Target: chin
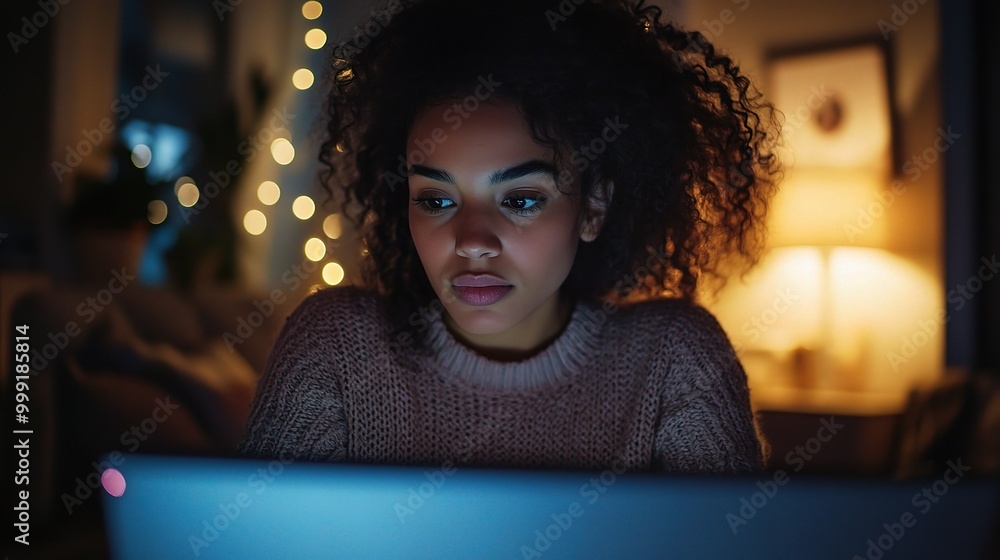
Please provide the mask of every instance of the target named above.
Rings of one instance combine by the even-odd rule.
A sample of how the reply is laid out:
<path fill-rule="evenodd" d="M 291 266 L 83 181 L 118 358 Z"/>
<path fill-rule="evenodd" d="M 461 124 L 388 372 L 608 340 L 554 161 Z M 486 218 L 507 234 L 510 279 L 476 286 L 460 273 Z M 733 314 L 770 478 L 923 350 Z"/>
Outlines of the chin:
<path fill-rule="evenodd" d="M 453 322 L 465 332 L 475 335 L 492 335 L 501 333 L 510 329 L 513 325 L 505 314 L 497 310 L 484 308 L 474 309 L 459 302 L 453 307 L 445 307 Z"/>

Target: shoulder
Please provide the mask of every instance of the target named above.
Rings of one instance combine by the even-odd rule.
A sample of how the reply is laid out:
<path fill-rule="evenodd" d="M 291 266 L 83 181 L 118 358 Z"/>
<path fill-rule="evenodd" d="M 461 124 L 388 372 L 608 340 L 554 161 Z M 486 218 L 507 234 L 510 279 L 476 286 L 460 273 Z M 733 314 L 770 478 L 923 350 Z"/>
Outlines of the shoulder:
<path fill-rule="evenodd" d="M 328 382 L 341 372 L 349 370 L 365 355 L 364 348 L 377 345 L 377 334 L 380 328 L 381 298 L 353 285 L 324 289 L 311 293 L 288 315 L 269 356 L 261 383 L 292 385 L 304 390 L 306 385 L 321 385 Z"/>
<path fill-rule="evenodd" d="M 727 335 L 714 315 L 703 307 L 690 301 L 673 299 L 643 302 L 631 313 L 657 330 L 648 343 L 659 344 L 658 394 L 661 400 L 659 432 L 662 437 L 662 446 L 657 450 L 658 461 L 669 469 L 682 471 L 747 472 L 759 469 L 763 463 L 763 453 L 750 402 L 746 373 Z"/>
<path fill-rule="evenodd" d="M 383 301 L 379 296 L 361 287 L 355 286 L 341 286 L 322 289 L 311 294 L 298 304 L 287 319 L 288 323 L 309 324 L 319 327 L 336 326 L 344 326 L 344 321 L 349 320 L 349 324 L 353 329 L 371 323 L 376 323 L 382 318 L 384 311 Z"/>
<path fill-rule="evenodd" d="M 656 368 L 663 374 L 664 390 L 699 387 L 706 390 L 721 385 L 728 386 L 740 394 L 746 384 L 746 376 L 732 343 L 717 319 L 712 313 L 697 303 L 680 299 L 658 299 L 639 302 L 624 309 L 619 319 L 623 324 L 624 334 L 633 340 L 637 340 L 656 355 Z"/>
<path fill-rule="evenodd" d="M 294 347 L 301 352 L 316 352 L 321 353 L 336 352 L 361 345 L 370 345 L 386 335 L 387 321 L 384 302 L 381 297 L 363 288 L 355 286 L 342 286 L 322 289 L 310 294 L 297 305 L 286 318 L 275 345 L 276 349 Z"/>
<path fill-rule="evenodd" d="M 619 319 L 620 325 L 640 336 L 645 336 L 668 345 L 679 350 L 691 350 L 697 348 L 703 348 L 711 350 L 731 350 L 732 346 L 724 330 L 714 315 L 702 306 L 689 300 L 672 298 L 660 298 L 647 300 L 631 304 L 622 308 Z"/>
<path fill-rule="evenodd" d="M 312 311 L 321 310 L 329 310 L 338 307 L 350 310 L 376 307 L 381 306 L 382 300 L 378 295 L 360 286 L 347 285 L 320 289 L 312 293 L 301 302 L 296 310 L 297 312 L 301 309 Z"/>

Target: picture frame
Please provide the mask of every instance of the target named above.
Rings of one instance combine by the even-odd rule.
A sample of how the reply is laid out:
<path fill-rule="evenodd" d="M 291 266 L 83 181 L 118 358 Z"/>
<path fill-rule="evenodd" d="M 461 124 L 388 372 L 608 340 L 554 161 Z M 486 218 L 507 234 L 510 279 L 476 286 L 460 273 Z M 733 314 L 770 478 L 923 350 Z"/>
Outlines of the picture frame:
<path fill-rule="evenodd" d="M 766 95 L 784 115 L 781 132 L 784 142 L 783 159 L 788 166 L 816 168 L 845 168 L 892 172 L 898 169 L 895 138 L 896 125 L 892 103 L 891 73 L 886 43 L 876 37 L 841 44 L 772 51 L 766 57 Z"/>

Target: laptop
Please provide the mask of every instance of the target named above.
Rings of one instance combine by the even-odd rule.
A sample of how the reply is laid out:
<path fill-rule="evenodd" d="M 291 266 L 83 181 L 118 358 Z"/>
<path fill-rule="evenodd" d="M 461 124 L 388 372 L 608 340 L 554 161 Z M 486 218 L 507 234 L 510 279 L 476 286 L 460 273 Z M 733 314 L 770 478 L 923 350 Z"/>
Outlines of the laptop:
<path fill-rule="evenodd" d="M 751 476 L 665 475 L 601 472 L 486 469 L 445 465 L 430 467 L 308 463 L 228 458 L 128 455 L 102 474 L 104 515 L 113 559 L 247 558 L 403 559 L 498 559 L 829 558 L 877 560 L 895 558 L 996 558 L 1000 519 L 1000 480 L 974 478 L 959 461 L 935 478 L 900 481 L 815 477 L 777 472 Z"/>

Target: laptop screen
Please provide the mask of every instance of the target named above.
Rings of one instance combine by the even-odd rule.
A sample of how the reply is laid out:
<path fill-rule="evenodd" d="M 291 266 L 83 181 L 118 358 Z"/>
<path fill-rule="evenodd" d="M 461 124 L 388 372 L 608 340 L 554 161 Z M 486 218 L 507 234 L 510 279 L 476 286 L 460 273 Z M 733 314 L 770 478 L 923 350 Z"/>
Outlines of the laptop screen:
<path fill-rule="evenodd" d="M 939 478 L 893 482 L 882 480 L 774 476 L 694 476 L 555 471 L 482 469 L 449 465 L 413 467 L 133 455 L 105 475 L 104 505 L 111 552 L 119 559 L 238 558 L 505 558 L 714 558 L 721 557 L 882 559 L 926 557 L 977 558 L 995 554 L 1000 489 L 996 480 L 975 479 L 963 472 L 960 464 Z"/>

